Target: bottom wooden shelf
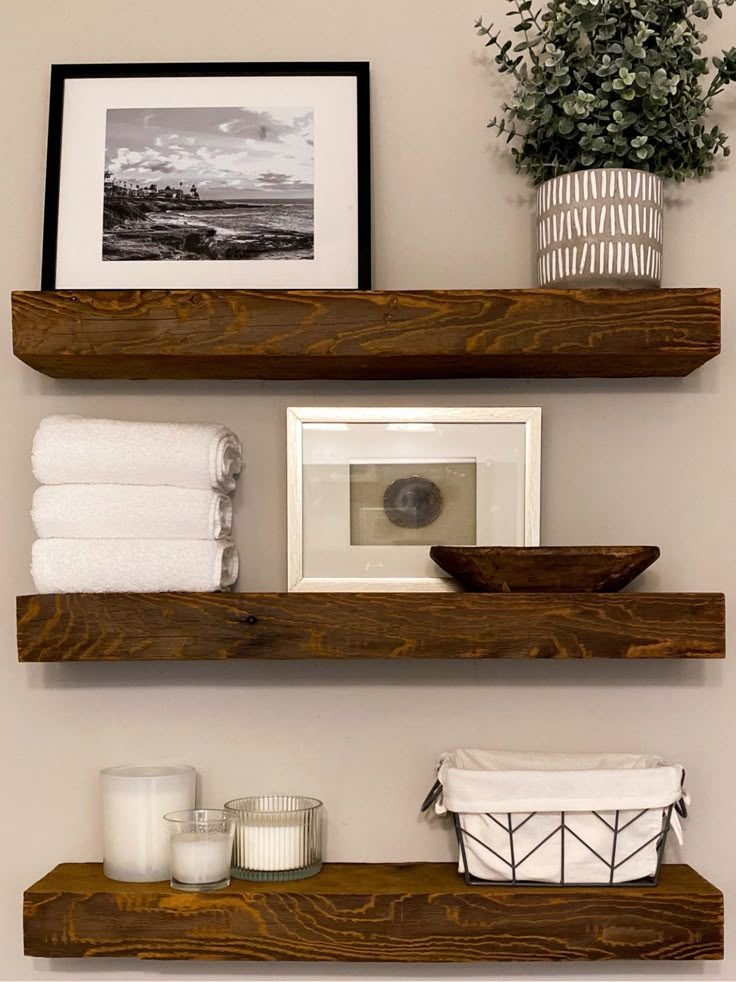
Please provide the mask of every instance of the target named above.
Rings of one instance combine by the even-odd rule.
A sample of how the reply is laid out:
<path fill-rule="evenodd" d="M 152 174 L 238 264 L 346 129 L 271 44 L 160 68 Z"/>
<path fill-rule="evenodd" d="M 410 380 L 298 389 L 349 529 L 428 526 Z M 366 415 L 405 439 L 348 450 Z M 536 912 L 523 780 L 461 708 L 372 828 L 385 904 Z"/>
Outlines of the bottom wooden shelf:
<path fill-rule="evenodd" d="M 24 901 L 25 954 L 40 957 L 123 956 L 158 959 L 408 962 L 541 961 L 621 959 L 718 959 L 723 957 L 723 897 L 720 891 L 686 865 L 663 866 L 657 887 L 577 888 L 481 887 L 466 885 L 453 864 L 329 864 L 314 878 L 290 883 L 260 884 L 234 880 L 229 888 L 215 893 L 189 894 L 172 890 L 167 883 L 123 883 L 105 879 L 100 864 L 61 864 L 26 891 Z"/>

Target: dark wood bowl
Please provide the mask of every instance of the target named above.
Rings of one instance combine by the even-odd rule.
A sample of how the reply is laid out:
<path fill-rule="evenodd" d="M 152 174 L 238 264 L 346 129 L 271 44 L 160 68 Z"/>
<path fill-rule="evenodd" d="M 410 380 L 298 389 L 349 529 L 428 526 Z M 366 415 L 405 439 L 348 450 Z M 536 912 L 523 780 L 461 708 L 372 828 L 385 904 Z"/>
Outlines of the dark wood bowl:
<path fill-rule="evenodd" d="M 620 590 L 653 563 L 660 555 L 659 547 L 652 546 L 505 547 L 436 546 L 431 547 L 430 556 L 438 565 L 460 582 L 465 590 L 471 592 L 614 592 Z"/>

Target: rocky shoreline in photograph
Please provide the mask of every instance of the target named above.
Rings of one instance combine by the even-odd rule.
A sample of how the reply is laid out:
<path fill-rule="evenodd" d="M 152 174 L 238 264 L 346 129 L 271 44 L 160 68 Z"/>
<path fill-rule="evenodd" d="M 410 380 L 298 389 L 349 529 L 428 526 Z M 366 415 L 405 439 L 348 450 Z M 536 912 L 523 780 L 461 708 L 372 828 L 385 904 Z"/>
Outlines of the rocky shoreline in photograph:
<path fill-rule="evenodd" d="M 313 233 L 287 228 L 279 228 L 265 220 L 269 204 L 249 201 L 201 200 L 167 200 L 105 197 L 103 216 L 103 259 L 115 261 L 199 260 L 228 260 L 286 258 L 313 258 Z M 214 220 L 210 225 L 205 218 L 206 212 L 235 213 L 242 211 L 250 212 L 242 230 L 223 230 Z"/>

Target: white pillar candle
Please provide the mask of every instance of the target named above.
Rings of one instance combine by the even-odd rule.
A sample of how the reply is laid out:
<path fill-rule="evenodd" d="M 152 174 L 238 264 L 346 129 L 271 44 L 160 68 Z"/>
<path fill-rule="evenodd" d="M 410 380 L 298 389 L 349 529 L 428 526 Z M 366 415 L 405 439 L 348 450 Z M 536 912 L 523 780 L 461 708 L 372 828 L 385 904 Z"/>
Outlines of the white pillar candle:
<path fill-rule="evenodd" d="M 168 879 L 170 874 L 169 847 L 163 817 L 166 813 L 194 808 L 196 771 L 190 766 L 131 766 L 108 768 L 100 772 L 102 797 L 104 874 L 111 879 L 132 882 L 153 882 Z"/>
<path fill-rule="evenodd" d="M 305 830 L 301 821 L 299 824 L 259 825 L 242 825 L 235 831 L 239 839 L 239 852 L 241 861 L 246 869 L 269 871 L 277 871 L 299 869 L 306 865 L 305 848 Z"/>
<path fill-rule="evenodd" d="M 232 835 L 226 832 L 205 831 L 201 832 L 182 832 L 172 834 L 170 841 L 171 851 L 171 878 L 180 883 L 197 884 L 214 883 L 229 879 L 232 850 Z"/>

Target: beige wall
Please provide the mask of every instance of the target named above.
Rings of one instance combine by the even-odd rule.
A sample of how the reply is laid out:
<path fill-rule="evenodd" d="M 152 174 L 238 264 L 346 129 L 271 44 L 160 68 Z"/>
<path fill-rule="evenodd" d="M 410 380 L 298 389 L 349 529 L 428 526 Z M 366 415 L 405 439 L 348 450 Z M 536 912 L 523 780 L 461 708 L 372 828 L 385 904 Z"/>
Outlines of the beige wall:
<path fill-rule="evenodd" d="M 330 815 L 326 857 L 332 860 L 450 859 L 451 835 L 416 814 L 438 752 L 458 746 L 587 750 L 655 751 L 686 765 L 693 802 L 683 857 L 726 891 L 729 916 L 736 892 L 733 857 L 733 708 L 736 683 L 731 663 L 184 664 L 20 666 L 15 661 L 13 599 L 30 590 L 30 442 L 38 421 L 47 413 L 70 412 L 156 420 L 222 420 L 241 433 L 248 464 L 237 499 L 236 530 L 243 561 L 242 590 L 276 590 L 285 588 L 285 407 L 291 404 L 450 405 L 539 405 L 544 408 L 542 543 L 656 543 L 663 557 L 640 584 L 649 590 L 734 590 L 733 541 L 736 476 L 732 426 L 736 409 L 732 232 L 736 169 L 733 165 L 708 182 L 672 192 L 667 215 L 665 285 L 723 287 L 725 353 L 687 380 L 554 382 L 218 383 L 54 382 L 12 359 L 6 301 L 0 396 L 0 444 L 4 457 L 0 623 L 3 665 L 0 692 L 2 865 L 0 869 L 0 974 L 2 978 L 493 979 L 736 978 L 736 951 L 725 964 L 673 965 L 411 967 L 141 964 L 126 961 L 52 962 L 22 957 L 20 907 L 22 890 L 59 861 L 100 859 L 96 773 L 102 765 L 153 760 L 190 762 L 200 770 L 203 804 L 267 789 L 294 789 L 324 798 Z M 484 127 L 496 101 L 471 24 L 479 12 L 502 15 L 502 0 L 342 0 L 2 0 L 4 214 L 0 253 L 1 291 L 38 288 L 49 63 L 58 62 L 265 60 L 370 60 L 372 69 L 375 257 L 375 286 L 382 288 L 524 287 L 532 284 L 530 195 Z M 712 30 L 723 47 L 736 38 L 736 21 L 731 11 Z M 725 120 L 736 120 L 736 97 L 730 97 Z"/>

